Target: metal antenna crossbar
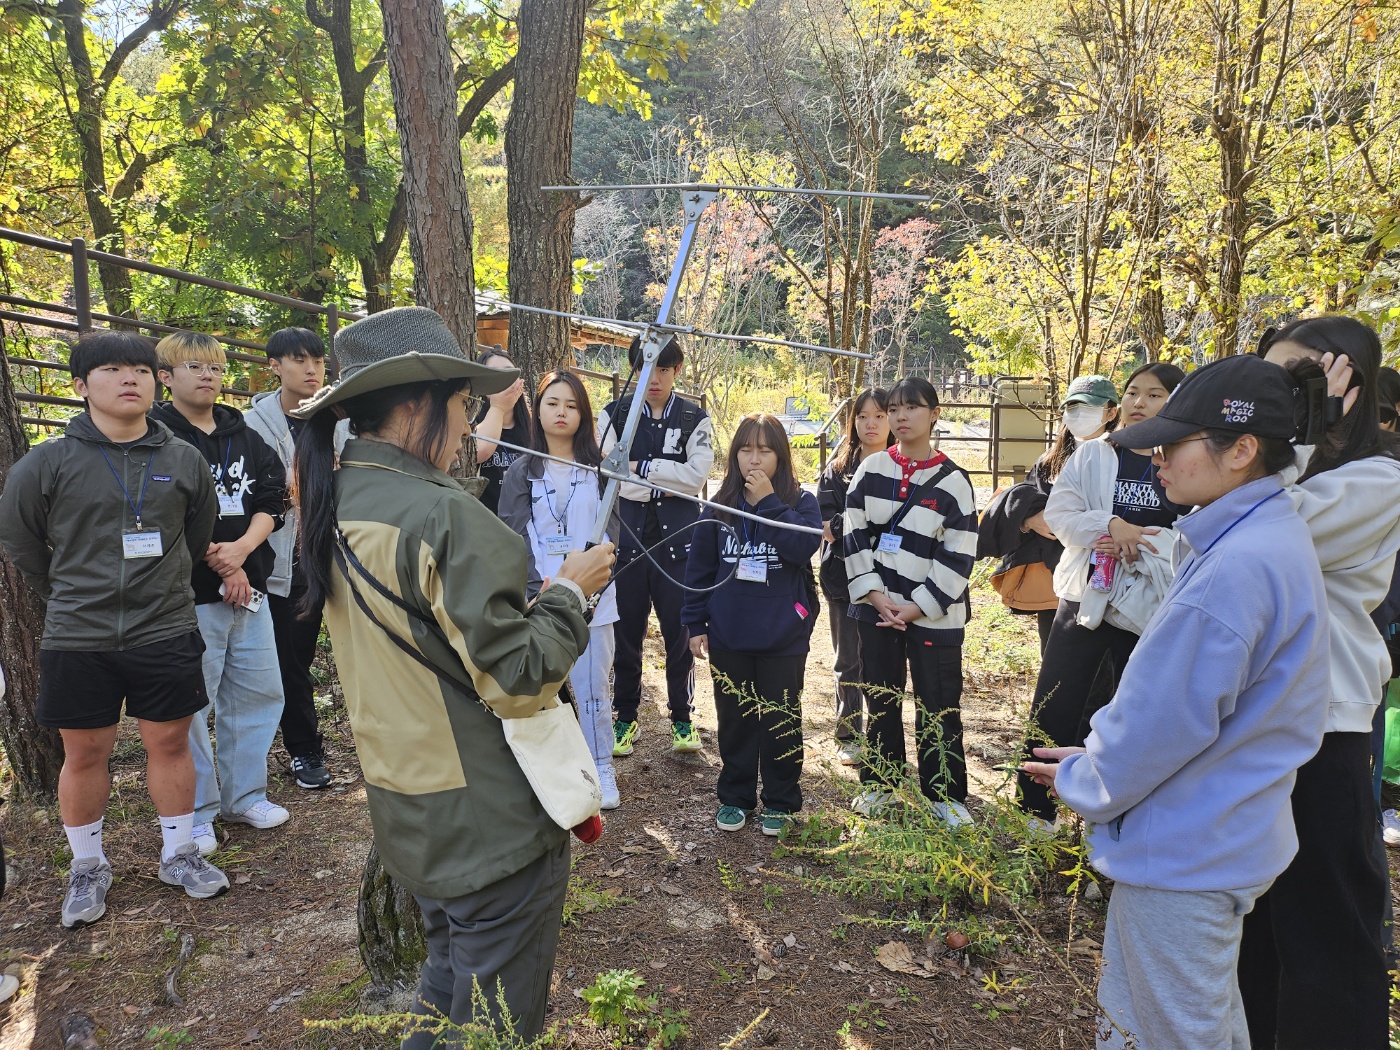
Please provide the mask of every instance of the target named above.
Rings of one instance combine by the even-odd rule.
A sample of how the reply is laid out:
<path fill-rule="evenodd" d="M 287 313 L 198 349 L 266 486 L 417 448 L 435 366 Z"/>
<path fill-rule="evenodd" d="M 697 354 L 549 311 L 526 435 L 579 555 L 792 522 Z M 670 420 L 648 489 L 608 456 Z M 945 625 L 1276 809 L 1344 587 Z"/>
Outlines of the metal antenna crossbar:
<path fill-rule="evenodd" d="M 616 475 L 604 467 L 597 467 L 558 457 L 499 439 L 481 439 L 514 451 L 564 465 L 576 467 L 616 481 L 636 484 L 688 500 L 699 505 L 779 529 L 816 535 L 824 535 L 823 530 L 819 528 L 782 522 L 710 501 L 696 495 L 668 488 L 647 480 L 634 478 L 630 474 Z"/>
<path fill-rule="evenodd" d="M 832 355 L 870 360 L 873 355 L 854 351 L 766 336 L 729 334 L 712 332 L 685 325 L 665 324 L 618 320 L 571 312 L 511 303 L 504 300 L 491 299 L 492 304 L 515 310 L 630 328 L 639 331 L 644 331 L 649 328 L 668 333 L 735 342 L 751 342 L 814 351 Z"/>
<path fill-rule="evenodd" d="M 661 183 L 657 184 L 614 184 L 594 185 L 542 186 L 541 191 L 576 192 L 675 189 L 685 191 L 717 192 L 721 190 L 762 193 L 774 193 L 794 195 L 878 199 L 933 203 L 933 198 L 928 195 L 900 194 L 876 192 L 730 184 Z"/>

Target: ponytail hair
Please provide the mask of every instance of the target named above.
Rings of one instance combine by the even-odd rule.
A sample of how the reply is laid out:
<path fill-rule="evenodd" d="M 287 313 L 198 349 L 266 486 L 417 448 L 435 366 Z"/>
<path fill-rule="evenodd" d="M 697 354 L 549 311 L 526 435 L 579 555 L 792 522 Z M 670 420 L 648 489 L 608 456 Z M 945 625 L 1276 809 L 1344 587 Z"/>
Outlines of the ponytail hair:
<path fill-rule="evenodd" d="M 298 543 L 301 563 L 307 578 L 307 592 L 299 611 L 303 616 L 326 600 L 332 591 L 334 554 L 338 524 L 334 488 L 335 454 L 335 432 L 340 414 L 324 409 L 311 418 L 296 445 L 291 498 L 300 512 Z M 447 411 L 450 398 L 469 386 L 468 378 L 415 382 L 369 391 L 339 403 L 353 436 L 377 435 L 400 405 L 415 404 L 425 415 L 406 452 L 432 465 L 448 439 Z"/>

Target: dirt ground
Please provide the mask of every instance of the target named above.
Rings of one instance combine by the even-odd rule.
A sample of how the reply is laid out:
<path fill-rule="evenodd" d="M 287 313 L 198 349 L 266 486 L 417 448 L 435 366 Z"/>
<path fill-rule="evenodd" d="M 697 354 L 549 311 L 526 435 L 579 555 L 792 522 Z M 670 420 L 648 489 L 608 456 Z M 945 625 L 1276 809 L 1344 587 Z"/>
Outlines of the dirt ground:
<path fill-rule="evenodd" d="M 604 1048 L 611 1040 L 586 1022 L 579 991 L 610 968 L 635 968 L 663 1007 L 688 1013 L 689 1034 L 676 1047 L 875 1047 L 1086 1048 L 1093 1045 L 1093 1020 L 1064 960 L 1092 987 L 1103 904 L 1073 903 L 1060 889 L 1047 892 L 1032 919 L 1053 951 L 1029 937 L 1012 939 L 989 958 L 929 951 L 916 934 L 860 922 L 893 914 L 886 903 L 813 893 L 791 880 L 801 860 L 774 854 L 778 844 L 752 826 L 731 835 L 714 826 L 715 720 L 707 668 L 697 669 L 697 716 L 705 750 L 683 758 L 671 755 L 655 639 L 648 643 L 642 737 L 635 755 L 618 761 L 623 806 L 607 816 L 604 837 L 591 847 L 575 843 L 578 912 L 563 930 L 549 1017 L 565 1047 Z M 56 811 L 7 806 L 0 821 L 10 856 L 10 886 L 0 913 L 0 964 L 23 980 L 20 994 L 0 1008 L 0 1050 L 60 1050 L 59 1020 L 72 1010 L 90 1014 L 106 1047 L 388 1048 L 398 1039 L 362 1031 L 305 1029 L 302 1020 L 338 1018 L 361 1012 L 366 978 L 357 950 L 356 900 L 370 830 L 349 728 L 331 682 L 327 691 L 328 758 L 337 780 L 328 792 L 302 792 L 279 768 L 269 794 L 292 811 L 291 822 L 271 832 L 220 824 L 221 851 L 214 857 L 236 884 L 216 901 L 193 902 L 156 879 L 159 830 L 139 778 L 143 757 L 138 741 L 125 735 L 119 745 L 106 841 L 116 876 L 105 919 L 83 931 L 64 931 L 57 922 L 68 857 Z M 978 668 L 1028 665 L 1035 651 L 1033 620 L 998 616 L 984 595 L 969 642 L 963 706 L 974 794 L 986 798 L 1004 778 L 988 767 L 1009 757 L 1029 688 L 1027 674 L 989 674 Z M 804 697 L 807 810 L 848 805 L 855 773 L 837 764 L 833 743 L 832 655 L 824 612 L 815 632 Z M 891 972 L 879 965 L 875 951 L 893 939 L 932 961 L 921 977 Z M 194 936 L 193 953 L 174 983 L 184 1005 L 171 1005 L 164 990 L 186 933 Z"/>

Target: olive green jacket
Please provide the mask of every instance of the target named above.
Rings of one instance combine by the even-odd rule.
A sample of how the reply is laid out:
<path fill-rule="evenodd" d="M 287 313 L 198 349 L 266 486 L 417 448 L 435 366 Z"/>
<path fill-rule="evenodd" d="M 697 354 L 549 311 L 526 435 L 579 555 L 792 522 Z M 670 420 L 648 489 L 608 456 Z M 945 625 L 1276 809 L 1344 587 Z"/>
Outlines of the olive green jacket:
<path fill-rule="evenodd" d="M 454 479 L 390 444 L 354 439 L 345 446 L 335 478 L 336 514 L 350 550 L 371 576 L 432 621 L 429 625 L 409 616 L 350 569 L 356 589 L 380 623 L 411 644 L 443 674 L 435 674 L 400 649 L 360 608 L 338 568 L 325 613 L 365 781 L 375 840 L 387 871 L 414 893 L 435 898 L 461 897 L 515 872 L 548 850 L 557 849 L 567 833 L 546 816 L 506 742 L 499 719 L 526 717 L 558 704 L 559 689 L 590 637 L 578 592 L 551 586 L 527 607 L 525 540 L 510 530 Z"/>

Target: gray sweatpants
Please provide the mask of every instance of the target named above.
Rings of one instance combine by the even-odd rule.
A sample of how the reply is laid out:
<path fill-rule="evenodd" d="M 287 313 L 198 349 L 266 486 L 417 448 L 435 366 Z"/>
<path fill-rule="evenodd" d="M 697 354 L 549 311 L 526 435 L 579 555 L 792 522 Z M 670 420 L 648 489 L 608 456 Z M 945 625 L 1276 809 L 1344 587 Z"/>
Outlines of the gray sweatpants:
<path fill-rule="evenodd" d="M 1244 917 L 1269 884 L 1231 891 L 1174 891 L 1145 888 L 1119 882 L 1112 889 L 1104 935 L 1103 964 L 1097 995 L 1104 1016 L 1099 1019 L 1098 1047 L 1138 1050 L 1249 1050 L 1250 1043 L 1236 973 Z"/>
<path fill-rule="evenodd" d="M 556 850 L 548 852 L 515 873 L 470 894 L 448 900 L 415 896 L 423 913 L 428 953 L 420 975 L 414 1014 L 446 1018 L 455 1024 L 489 1023 L 501 1030 L 501 1011 L 496 992 L 498 977 L 517 1035 L 531 1039 L 542 1033 L 570 868 L 568 839 Z M 408 1027 L 400 1050 L 447 1050 L 465 1045 L 461 1040 L 429 1031 L 416 1031 Z M 472 991 L 474 980 L 486 997 L 491 1017 L 473 1017 Z"/>

